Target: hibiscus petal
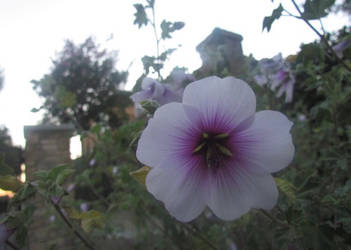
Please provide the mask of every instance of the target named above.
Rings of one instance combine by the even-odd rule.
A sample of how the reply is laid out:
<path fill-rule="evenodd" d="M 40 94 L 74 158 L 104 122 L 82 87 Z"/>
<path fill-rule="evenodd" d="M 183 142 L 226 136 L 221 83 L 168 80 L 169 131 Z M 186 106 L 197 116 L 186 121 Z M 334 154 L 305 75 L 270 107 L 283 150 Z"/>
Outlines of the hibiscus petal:
<path fill-rule="evenodd" d="M 197 108 L 201 112 L 203 117 L 202 120 L 204 127 L 211 130 L 219 130 L 222 132 L 229 132 L 236 128 L 240 123 L 254 114 L 256 107 L 256 99 L 254 93 L 247 83 L 239 79 L 232 77 L 228 77 L 223 79 L 213 76 L 192 83 L 187 86 L 184 92 L 183 99 L 183 103 L 191 105 Z"/>
<path fill-rule="evenodd" d="M 207 187 L 208 189 L 206 203 L 216 216 L 224 220 L 232 220 L 238 218 L 242 215 L 248 212 L 250 208 L 250 204 L 248 194 L 251 193 L 247 190 L 243 176 L 244 177 L 239 169 L 232 166 L 232 168 L 224 167 L 212 170 L 208 177 L 209 179 Z"/>
<path fill-rule="evenodd" d="M 252 176 L 252 182 L 254 183 L 254 187 L 253 191 L 251 195 L 253 202 L 252 207 L 257 208 L 262 208 L 268 210 L 273 208 L 277 202 L 279 193 L 275 182 L 273 177 L 269 174 L 267 175 L 262 175 Z"/>
<path fill-rule="evenodd" d="M 286 116 L 279 112 L 273 111 L 261 111 L 256 113 L 254 121 L 249 128 L 241 131 L 236 135 L 231 143 L 240 153 L 242 160 L 251 167 L 256 168 L 254 171 L 262 173 L 262 170 L 272 173 L 280 170 L 287 166 L 292 161 L 295 150 L 290 132 L 293 123 L 288 120 Z"/>
<path fill-rule="evenodd" d="M 143 132 L 139 140 L 136 155 L 139 161 L 151 167 L 155 167 L 159 165 L 163 159 L 168 157 L 173 154 L 180 155 L 190 155 L 196 146 L 196 135 L 202 133 L 196 121 L 197 117 L 199 117 L 199 113 L 195 108 L 179 103 L 169 103 L 157 109 L 152 119 L 150 119 L 147 126 Z"/>
<path fill-rule="evenodd" d="M 166 159 L 156 168 L 152 168 L 146 178 L 146 184 L 147 190 L 155 196 L 155 198 L 163 202 L 167 210 L 177 219 L 183 222 L 187 222 L 197 217 L 204 210 L 205 206 L 203 195 L 203 187 L 206 180 L 206 171 L 198 165 L 200 161 L 195 157 L 188 159 L 179 164 L 179 159 L 175 159 L 178 157 L 171 157 Z"/>
<path fill-rule="evenodd" d="M 268 174 L 260 175 L 255 175 L 251 173 L 243 166 L 239 166 L 238 163 L 232 163 L 232 166 L 227 166 L 223 169 L 219 169 L 213 170 L 211 174 L 209 174 L 208 191 L 206 193 L 210 194 L 207 199 L 207 204 L 218 217 L 224 220 L 232 220 L 238 218 L 249 211 L 252 208 L 256 208 L 271 209 L 276 204 L 278 197 L 278 191 L 272 176 Z"/>

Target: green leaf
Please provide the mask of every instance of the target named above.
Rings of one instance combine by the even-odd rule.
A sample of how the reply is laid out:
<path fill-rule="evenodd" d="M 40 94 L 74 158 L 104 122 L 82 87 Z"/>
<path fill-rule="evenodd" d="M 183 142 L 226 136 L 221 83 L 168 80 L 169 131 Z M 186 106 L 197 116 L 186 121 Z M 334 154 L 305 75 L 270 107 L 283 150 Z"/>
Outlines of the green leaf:
<path fill-rule="evenodd" d="M 150 69 L 150 67 L 154 68 L 155 62 L 156 58 L 155 57 L 145 56 L 144 57 L 143 56 L 141 60 L 143 64 L 143 65 L 146 75 L 149 73 Z"/>
<path fill-rule="evenodd" d="M 266 27 L 267 31 L 268 32 L 269 32 L 274 21 L 279 19 L 281 17 L 283 9 L 282 5 L 281 4 L 275 9 L 274 9 L 271 16 L 266 16 L 263 21 L 263 25 L 262 30 L 263 32 Z"/>
<path fill-rule="evenodd" d="M 148 173 L 151 169 L 151 167 L 145 166 L 143 166 L 143 167 L 135 171 L 130 172 L 130 175 L 140 183 L 145 186 L 145 180 Z"/>
<path fill-rule="evenodd" d="M 65 169 L 60 173 L 59 174 L 56 179 L 56 183 L 60 185 L 64 183 L 65 180 L 75 172 L 73 169 Z"/>
<path fill-rule="evenodd" d="M 37 190 L 36 189 L 33 185 L 29 183 L 25 183 L 23 187 L 19 189 L 15 196 L 10 200 L 10 205 L 16 205 L 27 199 L 31 197 L 35 194 Z"/>
<path fill-rule="evenodd" d="M 157 58 L 162 61 L 166 61 L 169 55 L 173 53 L 176 49 L 174 48 L 170 49 L 168 49 L 162 53 L 161 52 L 160 56 Z"/>
<path fill-rule="evenodd" d="M 149 8 L 154 8 L 154 6 L 155 0 L 147 0 L 148 5 L 146 6 Z"/>
<path fill-rule="evenodd" d="M 135 10 L 136 8 L 136 13 L 134 15 L 135 17 L 134 24 L 137 24 L 139 29 L 140 27 L 141 29 L 142 25 L 146 25 L 145 26 L 149 23 L 148 22 L 147 14 L 146 14 L 144 6 L 141 4 L 134 4 Z"/>
<path fill-rule="evenodd" d="M 297 62 L 301 62 L 305 64 L 309 62 L 313 62 L 324 61 L 325 51 L 320 45 L 321 44 L 313 43 L 308 43 L 310 44 L 305 44 L 301 45 L 301 50 L 298 54 L 296 60 Z"/>
<path fill-rule="evenodd" d="M 44 170 L 39 170 L 35 172 L 34 175 L 34 176 L 38 178 L 39 180 L 44 181 L 48 178 L 48 171 Z"/>
<path fill-rule="evenodd" d="M 53 181 L 57 181 L 56 180 L 60 174 L 64 172 L 67 168 L 68 170 L 69 165 L 65 164 L 66 165 L 60 165 L 53 168 L 49 170 L 48 176 L 48 180 L 49 179 Z"/>
<path fill-rule="evenodd" d="M 160 26 L 162 31 L 161 36 L 161 37 L 164 41 L 167 38 L 171 38 L 171 33 L 175 32 L 174 31 L 182 29 L 185 25 L 185 23 L 183 22 L 174 22 L 174 23 L 167 21 L 163 20 Z"/>
<path fill-rule="evenodd" d="M 147 100 L 145 101 L 140 102 L 141 105 L 143 109 L 144 109 L 150 114 L 154 114 L 154 113 L 157 109 L 159 106 L 158 102 L 152 101 Z"/>
<path fill-rule="evenodd" d="M 292 201 L 290 202 L 295 203 L 296 199 L 296 194 L 295 196 L 296 191 L 296 187 L 291 183 L 286 180 L 279 178 L 275 178 L 275 180 L 279 189 L 282 193 L 288 197 L 289 201 Z"/>
<path fill-rule="evenodd" d="M 0 176 L 0 188 L 4 190 L 13 191 L 15 192 L 23 186 L 24 184 L 20 181 L 14 176 L 8 175 L 4 176 Z"/>
<path fill-rule="evenodd" d="M 305 4 L 304 5 L 304 12 L 302 13 L 302 17 L 307 19 L 310 20 L 319 19 L 328 15 L 330 9 L 335 2 L 335 0 L 306 0 Z"/>
<path fill-rule="evenodd" d="M 86 232 L 91 232 L 94 228 L 98 227 L 99 228 L 103 228 L 104 224 L 104 218 L 103 214 L 95 210 L 91 210 L 80 214 L 81 223 L 82 229 Z"/>

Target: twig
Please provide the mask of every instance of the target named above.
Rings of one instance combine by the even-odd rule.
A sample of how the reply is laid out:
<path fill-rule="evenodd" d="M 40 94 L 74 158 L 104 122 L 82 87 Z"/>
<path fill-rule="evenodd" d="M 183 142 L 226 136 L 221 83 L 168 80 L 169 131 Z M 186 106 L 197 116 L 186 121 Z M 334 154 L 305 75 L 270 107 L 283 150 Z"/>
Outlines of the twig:
<path fill-rule="evenodd" d="M 351 72 L 351 68 L 337 55 L 335 51 L 331 46 L 325 36 L 320 33 L 304 16 L 303 18 L 303 14 L 298 6 L 295 1 L 296 0 L 291 0 L 296 9 L 300 15 L 301 19 L 317 34 L 324 43 L 328 49 L 333 55 L 337 60 L 340 63 L 349 71 Z"/>
<path fill-rule="evenodd" d="M 182 245 L 178 241 L 168 234 L 166 230 L 152 219 L 151 216 L 146 215 L 147 220 L 153 225 L 156 227 L 168 238 L 176 245 L 178 245 L 179 249 L 183 249 Z"/>
<path fill-rule="evenodd" d="M 327 35 L 326 34 L 326 33 L 323 23 L 321 19 L 319 19 L 320 25 L 323 32 L 323 36 Z"/>
<path fill-rule="evenodd" d="M 16 250 L 20 250 L 20 248 L 19 248 L 12 243 L 8 240 L 5 241 L 7 245 L 11 247 L 12 249 Z"/>
<path fill-rule="evenodd" d="M 216 250 L 218 250 L 218 248 L 212 243 L 203 236 L 202 235 L 200 232 L 195 229 L 190 225 L 188 224 L 181 224 L 184 226 L 196 236 L 208 245 L 211 249 Z"/>
<path fill-rule="evenodd" d="M 155 10 L 153 5 L 152 7 L 152 22 L 151 22 L 154 32 L 156 43 L 156 50 L 157 60 L 159 60 L 159 44 L 160 40 L 158 36 L 156 24 Z M 161 80 L 162 79 L 161 75 L 160 70 L 161 69 L 157 68 L 157 72 L 159 80 Z"/>
<path fill-rule="evenodd" d="M 275 222 L 275 223 L 285 227 L 289 227 L 290 226 L 286 223 L 274 217 L 269 213 L 267 212 L 263 209 L 258 209 L 258 211 L 259 211 L 271 220 L 271 221 Z"/>
<path fill-rule="evenodd" d="M 75 229 L 71 223 L 62 212 L 60 207 L 52 201 L 50 200 L 51 203 L 55 209 L 67 225 L 78 238 L 83 242 L 86 247 L 92 250 L 96 250 L 95 247 L 93 247 L 91 243 L 90 243 Z"/>
<path fill-rule="evenodd" d="M 301 19 L 301 17 L 295 15 L 288 11 L 289 10 L 283 9 L 283 11 L 287 13 L 287 16 L 289 16 L 299 19 Z"/>

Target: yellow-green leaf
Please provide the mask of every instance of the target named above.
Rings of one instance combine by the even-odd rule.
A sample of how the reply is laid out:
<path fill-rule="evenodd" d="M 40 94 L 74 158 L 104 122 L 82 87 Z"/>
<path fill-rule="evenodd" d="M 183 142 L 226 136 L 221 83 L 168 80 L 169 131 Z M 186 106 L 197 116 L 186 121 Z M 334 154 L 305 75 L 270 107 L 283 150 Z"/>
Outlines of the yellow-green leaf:
<path fill-rule="evenodd" d="M 21 181 L 18 180 L 15 176 L 7 175 L 5 176 L 0 176 L 0 188 L 4 190 L 12 191 L 16 191 L 24 185 Z"/>
<path fill-rule="evenodd" d="M 135 171 L 130 172 L 130 175 L 134 178 L 140 183 L 145 186 L 145 180 L 148 173 L 151 169 L 151 167 L 145 166 L 143 166 L 143 167 Z"/>
<path fill-rule="evenodd" d="M 289 201 L 290 201 L 293 203 L 295 203 L 296 199 L 296 187 L 291 183 L 286 180 L 279 178 L 275 178 L 275 180 L 279 189 L 282 193 L 288 197 Z"/>
<path fill-rule="evenodd" d="M 68 207 L 70 208 L 65 208 L 65 211 L 67 215 L 70 219 L 75 219 L 80 220 L 81 218 L 81 213 L 79 211 L 72 207 Z"/>
<path fill-rule="evenodd" d="M 81 225 L 82 229 L 86 232 L 91 232 L 94 228 L 98 227 L 99 228 L 103 228 L 104 224 L 104 218 L 103 214 L 95 210 L 91 210 L 80 214 L 81 220 Z"/>

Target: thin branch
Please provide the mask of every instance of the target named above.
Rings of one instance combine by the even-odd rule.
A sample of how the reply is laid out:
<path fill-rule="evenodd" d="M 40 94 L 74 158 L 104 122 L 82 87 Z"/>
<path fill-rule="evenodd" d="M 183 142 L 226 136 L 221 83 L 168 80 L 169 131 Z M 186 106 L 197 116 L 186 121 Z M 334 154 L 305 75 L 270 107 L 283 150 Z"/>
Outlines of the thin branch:
<path fill-rule="evenodd" d="M 301 19 L 301 17 L 299 16 L 297 16 L 288 11 L 289 10 L 283 9 L 284 12 L 288 14 L 286 15 L 292 17 L 299 19 Z"/>
<path fill-rule="evenodd" d="M 13 244 L 13 243 L 8 240 L 5 241 L 7 245 L 11 247 L 12 249 L 16 250 L 20 250 L 20 248 L 19 248 Z"/>
<path fill-rule="evenodd" d="M 272 221 L 275 222 L 275 223 L 285 227 L 289 227 L 290 226 L 286 223 L 274 217 L 269 213 L 263 209 L 258 209 L 258 211 L 259 211 L 267 217 Z"/>
<path fill-rule="evenodd" d="M 295 1 L 296 0 L 291 0 L 296 9 L 300 15 L 301 19 L 317 34 L 329 50 L 337 60 L 340 63 L 349 71 L 351 72 L 351 68 L 338 56 L 332 47 L 329 43 L 325 36 L 320 33 L 307 19 L 303 17 L 303 14 Z"/>
<path fill-rule="evenodd" d="M 91 243 L 90 243 L 75 229 L 71 223 L 62 212 L 60 207 L 52 201 L 50 199 L 50 202 L 58 213 L 63 220 L 66 224 L 77 237 L 83 242 L 86 247 L 92 250 L 96 250 L 95 247 L 93 247 Z"/>
<path fill-rule="evenodd" d="M 320 25 L 323 32 L 323 36 L 327 35 L 326 34 L 326 33 L 322 20 L 319 18 Z"/>
<path fill-rule="evenodd" d="M 156 49 L 157 61 L 159 57 L 159 46 L 160 40 L 158 36 L 156 24 L 155 10 L 153 5 L 152 7 L 152 22 L 151 22 L 154 32 L 156 43 Z M 159 69 L 157 69 L 157 73 L 160 81 L 162 79 L 161 74 Z"/>
<path fill-rule="evenodd" d="M 201 233 L 201 232 L 198 231 L 190 225 L 188 224 L 181 224 L 184 226 L 197 237 L 207 244 L 211 249 L 215 250 L 219 250 L 216 246 L 204 237 Z"/>
<path fill-rule="evenodd" d="M 167 233 L 167 231 L 161 226 L 159 224 L 153 220 L 151 216 L 146 215 L 147 220 L 154 226 L 156 227 L 168 238 L 176 245 L 178 245 L 179 249 L 183 249 L 183 246 L 182 248 L 181 242 L 179 242 Z"/>

